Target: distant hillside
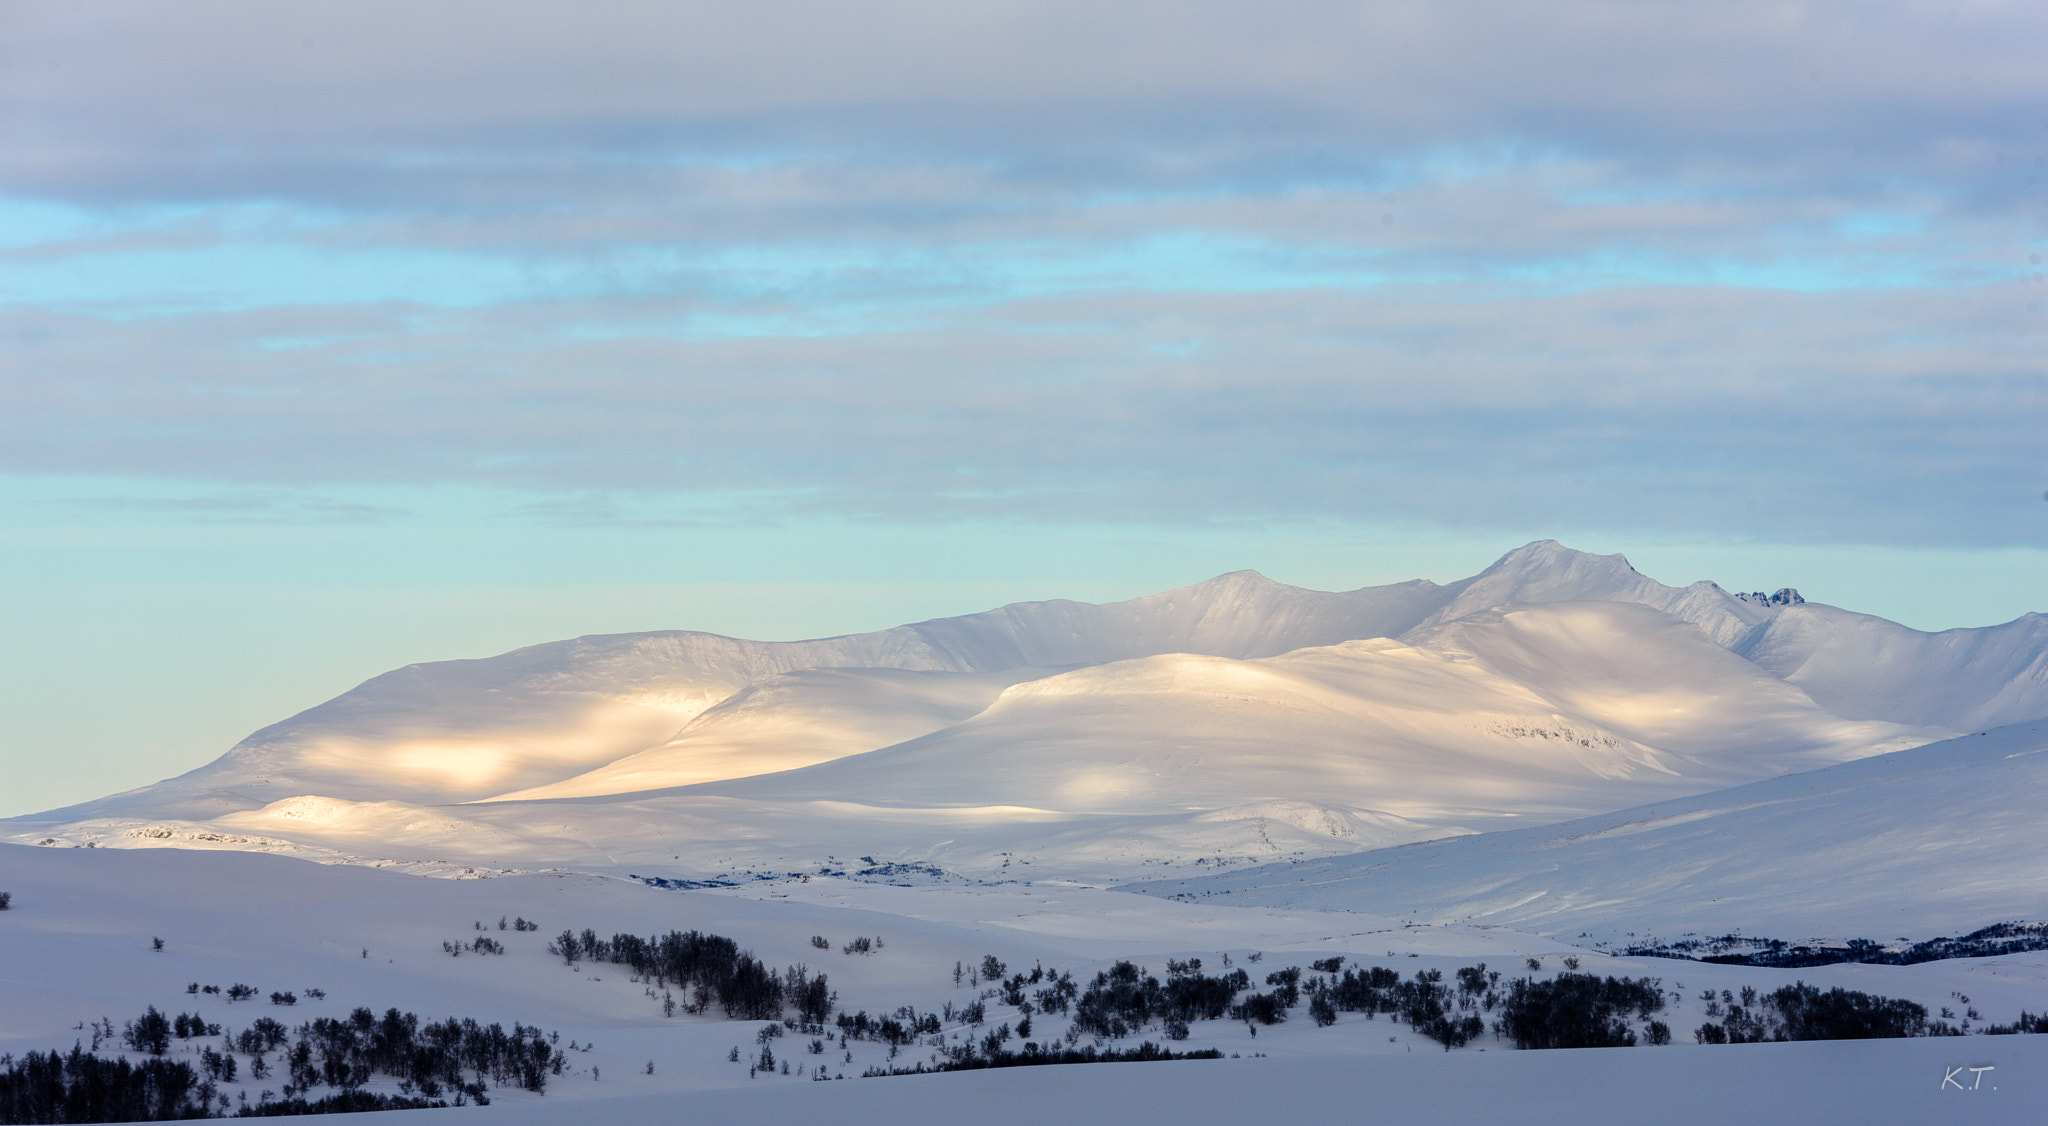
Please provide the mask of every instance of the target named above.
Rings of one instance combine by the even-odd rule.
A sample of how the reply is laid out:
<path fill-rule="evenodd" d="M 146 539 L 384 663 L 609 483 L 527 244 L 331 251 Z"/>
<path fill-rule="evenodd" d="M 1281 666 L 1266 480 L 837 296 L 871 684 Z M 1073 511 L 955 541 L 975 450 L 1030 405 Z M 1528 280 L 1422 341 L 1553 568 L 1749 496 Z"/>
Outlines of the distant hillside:
<path fill-rule="evenodd" d="M 1425 922 L 1473 922 L 1574 937 L 1583 930 L 1605 940 L 1741 933 L 1796 941 L 1811 937 L 1927 938 L 2014 919 L 2048 921 L 2048 833 L 2041 827 L 2048 804 L 2048 722 L 2036 720 L 1873 758 L 1556 824 L 1245 870 L 1214 877 L 1130 885 L 1129 891 L 1203 901 L 1377 912 Z"/>

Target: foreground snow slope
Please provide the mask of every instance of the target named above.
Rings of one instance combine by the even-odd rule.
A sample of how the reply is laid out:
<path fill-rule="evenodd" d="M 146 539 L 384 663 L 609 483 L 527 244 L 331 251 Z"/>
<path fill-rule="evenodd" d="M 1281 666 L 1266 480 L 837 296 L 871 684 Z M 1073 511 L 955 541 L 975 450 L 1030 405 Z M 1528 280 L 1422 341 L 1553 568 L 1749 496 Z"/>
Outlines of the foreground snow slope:
<path fill-rule="evenodd" d="M 425 1113 L 434 1121 L 635 1123 L 678 1116 L 702 1121 L 1005 1122 L 1198 1122 L 1371 1115 L 1414 1121 L 1616 1122 L 1729 1120 L 1868 1121 L 2033 1120 L 2042 1112 L 2048 1037 L 2017 1037 L 1703 1048 L 1684 1034 L 1703 1019 L 1696 991 L 1774 987 L 1799 979 L 1914 999 L 1934 1010 L 1962 992 L 1991 1021 L 2048 1008 L 2048 954 L 1901 967 L 1841 966 L 1796 972 L 1607 957 L 1502 927 L 1412 926 L 1365 914 L 1171 901 L 1077 888 L 897 888 L 818 878 L 715 892 L 663 892 L 632 883 L 569 873 L 451 881 L 238 853 L 0 847 L 0 888 L 15 892 L 14 908 L 0 915 L 0 1053 L 70 1047 L 90 1019 L 128 1020 L 152 1003 L 166 1013 L 196 1012 L 232 1032 L 262 1017 L 343 1016 L 356 1006 L 541 1025 L 577 1048 L 544 1097 L 497 1089 L 491 1108 Z M 1595 973 L 1656 976 L 1683 998 L 1663 1015 L 1680 1034 L 1671 1047 L 1525 1054 L 1489 1037 L 1451 1054 L 1395 1022 L 1346 1013 L 1328 1029 L 1300 1017 L 1251 1035 L 1236 1021 L 1196 1022 L 1185 1047 L 1215 1047 L 1242 1058 L 1205 1062 L 1084 1066 L 820 1083 L 778 1074 L 756 1078 L 726 1056 L 737 1045 L 752 1059 L 760 1024 L 664 1012 L 621 967 L 586 963 L 572 969 L 544 952 L 549 935 L 588 925 L 603 935 L 694 927 L 731 936 L 776 967 L 797 961 L 828 973 L 842 1009 L 933 1011 L 978 994 L 952 980 L 953 963 L 992 954 L 1018 968 L 1044 964 L 1083 979 L 1123 956 L 1159 969 L 1167 958 L 1193 956 L 1265 970 L 1337 955 L 1410 973 L 1485 962 L 1516 976 L 1529 956 L 1555 970 L 1569 952 Z M 813 1056 L 793 1034 L 772 1042 L 779 1057 L 849 1075 L 887 1061 L 887 1046 L 857 1041 Z M 292 1008 L 186 993 L 192 981 L 298 992 Z M 1970 1101 L 1939 1082 L 1946 1068 L 1994 1066 Z M 440 943 L 473 939 L 478 920 L 507 953 L 446 956 Z M 981 1028 L 945 1025 L 953 1039 L 1018 1019 L 998 1002 Z M 857 934 L 884 940 L 872 955 L 846 955 L 839 947 Z M 501 914 L 538 920 L 540 932 L 497 931 Z M 1060 1019 L 1037 1013 L 1038 1037 L 1058 1036 Z M 172 1058 L 193 1058 L 199 1041 L 174 1041 Z"/>
<path fill-rule="evenodd" d="M 2048 800 L 2048 721 L 2034 721 L 1856 762 L 1557 824 L 1199 878 L 1135 885 L 1132 890 L 1199 901 L 1371 911 L 1434 923 L 1461 921 L 1607 939 L 1741 932 L 1793 940 L 1813 936 L 1917 939 L 1958 934 L 2001 920 L 2048 920 L 2048 835 L 2041 827 Z"/>
<path fill-rule="evenodd" d="M 894 1126 L 1041 1126 L 1049 1120 L 1084 1126 L 1322 1121 L 1389 1121 L 1414 1124 L 1511 1122 L 1519 1126 L 1723 1126 L 1730 1122 L 1969 1124 L 2042 1120 L 2048 1113 L 2048 1037 L 1971 1041 L 1931 1040 L 1740 1045 L 1709 1053 L 1602 1049 L 1547 1053 L 1438 1053 L 1364 1059 L 1229 1059 L 1002 1070 L 878 1079 L 844 1084 L 797 1084 L 618 1099 L 579 1109 L 577 1121 L 591 1126 L 629 1126 L 680 1118 L 737 1125 L 799 1122 L 888 1123 Z M 538 1102 L 500 1108 L 337 1116 L 334 1126 L 455 1126 L 470 1123 L 553 1126 L 562 1111 Z"/>

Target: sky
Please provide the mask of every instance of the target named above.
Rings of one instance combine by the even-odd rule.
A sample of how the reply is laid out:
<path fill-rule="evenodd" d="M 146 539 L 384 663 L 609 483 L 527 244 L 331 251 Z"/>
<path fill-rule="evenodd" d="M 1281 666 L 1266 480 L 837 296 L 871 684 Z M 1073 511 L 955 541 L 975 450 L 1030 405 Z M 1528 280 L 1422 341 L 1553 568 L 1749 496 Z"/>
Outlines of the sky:
<path fill-rule="evenodd" d="M 1927 629 L 1996 623 L 2048 605 L 2048 6 L 2032 3 L 1208 3 L 463 3 L 9 0 L 0 4 L 0 806 L 2 817 L 122 790 L 200 765 L 245 734 L 388 668 L 591 632 L 683 627 L 774 639 L 862 630 L 1032 598 L 1129 598 L 1245 567 L 1320 589 L 1468 575 L 1531 538 L 1623 553 L 1660 580 L 1802 592 Z"/>

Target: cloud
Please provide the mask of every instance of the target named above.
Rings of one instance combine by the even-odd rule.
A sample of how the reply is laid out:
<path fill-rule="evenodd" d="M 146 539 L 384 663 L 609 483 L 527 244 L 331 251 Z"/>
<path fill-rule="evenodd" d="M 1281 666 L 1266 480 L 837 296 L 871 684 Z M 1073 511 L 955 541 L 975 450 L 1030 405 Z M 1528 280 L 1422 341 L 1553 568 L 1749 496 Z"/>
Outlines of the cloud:
<path fill-rule="evenodd" d="M 834 514 L 881 521 L 1397 521 L 1460 529 L 1557 524 L 1846 542 L 2041 545 L 2047 415 L 2039 199 L 2048 165 L 2048 76 L 2030 52 L 2048 23 L 2040 5 L 1802 5 L 1216 4 L 284 5 L 196 2 L 8 10 L 0 53 L 0 472 L 113 473 L 249 490 L 461 483 L 515 491 L 513 518 L 551 523 L 676 523 Z"/>
<path fill-rule="evenodd" d="M 558 329 L 591 314 L 580 306 L 535 305 L 421 315 L 405 308 L 265 311 L 112 324 L 84 318 L 0 318 L 18 360 L 43 374 L 0 423 L 1 469 L 16 473 L 187 473 L 250 485 L 464 481 L 560 496 L 528 510 L 535 518 L 651 519 L 584 496 L 761 492 L 753 507 L 891 519 L 980 518 L 1211 521 L 1402 518 L 1465 527 L 1552 521 L 1883 542 L 2041 544 L 2039 434 L 2048 431 L 2048 391 L 2004 322 L 2022 319 L 2013 294 L 1608 288 L 1541 298 L 1454 286 L 1438 292 L 1057 295 L 972 310 L 921 331 L 702 339 L 629 331 L 589 340 Z M 262 344 L 282 334 L 313 340 L 284 357 Z"/>
<path fill-rule="evenodd" d="M 1415 152 L 1506 145 L 1622 160 L 1643 171 L 1703 168 L 1758 184 L 1871 177 L 1938 180 L 1991 171 L 1998 146 L 2031 160 L 2039 146 L 2044 78 L 2031 50 L 2048 20 L 2034 4 L 1778 4 L 1755 0 L 1719 5 L 1435 3 L 1233 5 L 1218 2 L 1060 3 L 672 4 L 354 4 L 339 8 L 198 0 L 172 9 L 133 0 L 74 8 L 13 9 L 0 100 L 13 107 L 0 175 L 67 195 L 322 198 L 351 205 L 511 202 L 660 186 L 679 159 L 743 168 L 791 154 L 829 155 L 846 164 L 998 168 L 1008 180 L 1059 190 L 1294 180 L 1311 170 L 1382 169 Z"/>

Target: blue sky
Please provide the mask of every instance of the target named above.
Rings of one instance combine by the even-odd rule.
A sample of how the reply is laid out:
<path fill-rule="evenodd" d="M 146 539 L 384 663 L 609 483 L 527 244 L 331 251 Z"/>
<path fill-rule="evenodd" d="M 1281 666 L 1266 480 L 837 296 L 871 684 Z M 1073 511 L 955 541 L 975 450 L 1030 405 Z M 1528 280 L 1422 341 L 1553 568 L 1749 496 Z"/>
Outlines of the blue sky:
<path fill-rule="evenodd" d="M 1665 581 L 1801 587 L 1811 596 L 1935 629 L 2048 608 L 2048 207 L 2048 76 L 2033 55 L 2048 18 L 2035 4 L 1218 4 L 855 4 L 329 5 L 195 2 L 12 5 L 0 19 L 0 574 L 8 582 L 3 815 L 91 796 L 194 767 L 248 731 L 391 666 L 586 632 L 686 626 L 771 638 L 862 629 L 1032 597 L 1125 598 L 1245 566 L 1312 587 L 1465 575 L 1532 537 L 1621 552 Z"/>

